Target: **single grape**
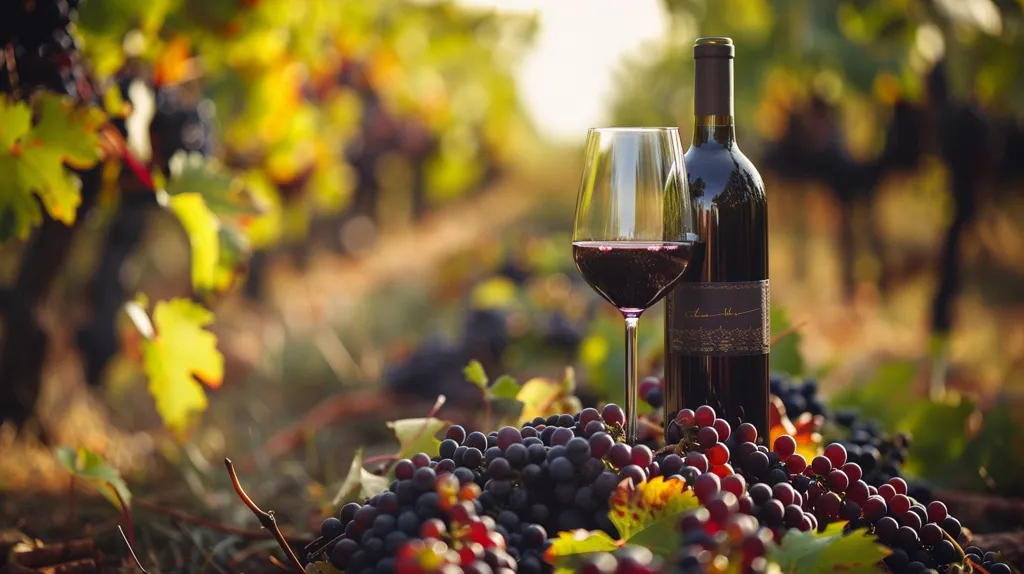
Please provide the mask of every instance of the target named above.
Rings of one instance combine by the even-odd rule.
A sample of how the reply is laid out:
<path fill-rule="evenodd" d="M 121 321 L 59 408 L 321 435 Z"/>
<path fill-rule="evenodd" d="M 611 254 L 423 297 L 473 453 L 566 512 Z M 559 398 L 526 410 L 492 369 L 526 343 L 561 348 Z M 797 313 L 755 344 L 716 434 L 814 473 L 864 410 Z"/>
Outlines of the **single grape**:
<path fill-rule="evenodd" d="M 551 439 L 552 446 L 563 445 L 567 444 L 574 436 L 574 435 L 571 429 L 563 427 L 559 427 L 554 430 Z"/>
<path fill-rule="evenodd" d="M 756 441 L 758 436 L 756 428 L 750 423 L 741 423 L 736 430 L 737 440 L 742 443 L 756 443 Z"/>
<path fill-rule="evenodd" d="M 761 476 L 768 470 L 770 463 L 767 455 L 760 451 L 755 451 L 748 456 L 744 462 L 743 468 L 754 476 Z"/>
<path fill-rule="evenodd" d="M 895 488 L 889 484 L 885 484 L 878 488 L 878 494 L 888 503 L 891 499 L 897 495 Z"/>
<path fill-rule="evenodd" d="M 878 536 L 883 542 L 887 542 L 893 540 L 900 526 L 894 518 L 888 516 L 884 516 L 879 519 L 875 525 L 875 531 Z"/>
<path fill-rule="evenodd" d="M 588 440 L 592 457 L 597 458 L 603 458 L 615 444 L 614 440 L 611 436 L 604 432 L 600 432 L 590 436 L 589 440 Z"/>
<path fill-rule="evenodd" d="M 711 426 L 706 426 L 699 429 L 697 436 L 698 442 L 702 448 L 707 449 L 717 445 L 719 439 L 717 431 Z"/>
<path fill-rule="evenodd" d="M 409 459 L 400 459 L 395 465 L 395 477 L 399 480 L 411 479 L 416 469 L 415 465 Z"/>
<path fill-rule="evenodd" d="M 704 454 L 694 451 L 690 451 L 686 456 L 684 460 L 685 464 L 696 469 L 701 473 L 709 471 L 709 462 Z"/>
<path fill-rule="evenodd" d="M 417 453 L 411 458 L 412 462 L 416 468 L 421 468 L 429 466 L 431 460 L 430 456 L 424 453 Z"/>
<path fill-rule="evenodd" d="M 892 477 L 888 482 L 889 485 L 893 487 L 893 488 L 897 494 L 908 495 L 908 486 L 905 480 L 899 477 Z"/>
<path fill-rule="evenodd" d="M 775 439 L 773 446 L 773 451 L 777 453 L 781 459 L 785 460 L 794 454 L 797 446 L 795 439 L 792 436 L 784 434 Z"/>
<path fill-rule="evenodd" d="M 625 422 L 625 416 L 623 410 L 616 404 L 611 403 L 606 405 L 605 406 L 600 413 L 606 424 L 614 426 L 623 426 Z"/>
<path fill-rule="evenodd" d="M 684 464 L 683 458 L 676 454 L 673 453 L 666 456 L 664 460 L 661 463 L 661 469 L 666 476 L 670 476 L 679 473 Z"/>
<path fill-rule="evenodd" d="M 719 477 L 711 473 L 705 473 L 698 476 L 695 481 L 692 488 L 694 493 L 702 504 L 706 504 L 707 501 L 721 490 L 721 483 Z"/>
<path fill-rule="evenodd" d="M 714 409 L 707 405 L 703 405 L 694 410 L 694 422 L 700 427 L 709 427 L 713 425 L 714 421 L 717 417 Z"/>
<path fill-rule="evenodd" d="M 320 535 L 327 541 L 331 540 L 343 534 L 345 526 L 338 518 L 330 517 L 322 521 L 320 528 Z"/>
<path fill-rule="evenodd" d="M 631 448 L 631 455 L 632 463 L 642 468 L 645 468 L 651 465 L 653 461 L 653 453 L 650 448 L 641 444 Z"/>
<path fill-rule="evenodd" d="M 507 449 L 512 444 L 517 444 L 522 442 L 523 438 L 519 429 L 509 426 L 499 429 L 497 436 L 497 446 L 503 451 Z"/>
<path fill-rule="evenodd" d="M 580 437 L 575 437 L 566 442 L 566 458 L 576 465 L 581 465 L 591 457 L 591 448 L 588 439 Z"/>
<path fill-rule="evenodd" d="M 777 483 L 772 488 L 773 498 L 782 502 L 785 507 L 794 503 L 796 492 L 790 484 L 786 483 Z"/>
<path fill-rule="evenodd" d="M 695 415 L 693 410 L 685 408 L 678 412 L 674 420 L 678 424 L 684 429 L 687 429 L 693 427 L 695 423 Z"/>
<path fill-rule="evenodd" d="M 845 492 L 849 486 L 850 480 L 846 473 L 841 470 L 833 470 L 828 473 L 827 482 L 830 489 L 835 492 Z"/>
<path fill-rule="evenodd" d="M 887 513 L 887 505 L 883 498 L 877 495 L 871 495 L 865 502 L 862 507 L 864 517 L 873 522 L 877 521 Z"/>
<path fill-rule="evenodd" d="M 811 470 L 818 475 L 827 475 L 832 470 L 833 466 L 831 459 L 824 456 L 815 456 L 811 462 Z"/>
<path fill-rule="evenodd" d="M 851 483 L 855 482 L 863 477 L 863 472 L 861 467 L 856 462 L 847 462 L 840 468 L 848 477 Z"/>
<path fill-rule="evenodd" d="M 824 455 L 830 462 L 833 468 L 841 468 L 847 461 L 847 452 L 845 447 L 839 443 L 833 443 L 826 446 L 824 450 Z"/>
<path fill-rule="evenodd" d="M 446 432 L 445 438 L 455 440 L 461 446 L 466 439 L 467 435 L 465 428 L 460 425 L 452 425 Z"/>
<path fill-rule="evenodd" d="M 957 540 L 962 532 L 960 521 L 950 515 L 943 519 L 940 525 L 954 540 Z"/>
<path fill-rule="evenodd" d="M 597 420 L 593 420 L 588 422 L 584 428 L 584 432 L 585 436 L 590 437 L 596 434 L 605 432 L 607 429 L 606 425 L 601 421 Z"/>
<path fill-rule="evenodd" d="M 916 531 L 920 531 L 923 525 L 923 522 L 918 514 L 911 512 L 906 512 L 899 517 L 902 524 L 911 528 Z M 892 510 L 891 505 L 889 510 Z"/>
<path fill-rule="evenodd" d="M 755 504 L 762 505 L 772 498 L 773 494 L 773 489 L 762 483 L 750 485 L 748 493 Z"/>
<path fill-rule="evenodd" d="M 917 549 L 919 541 L 918 534 L 914 530 L 907 526 L 901 526 L 898 530 L 894 538 L 894 544 L 907 550 Z"/>
<path fill-rule="evenodd" d="M 620 469 L 632 462 L 632 450 L 630 446 L 623 443 L 615 443 L 609 450 L 607 456 L 608 461 L 615 467 Z"/>
<path fill-rule="evenodd" d="M 948 515 L 948 513 L 946 505 L 940 501 L 931 501 L 927 507 L 927 518 L 929 522 L 941 523 Z"/>
<path fill-rule="evenodd" d="M 474 431 L 469 434 L 463 444 L 468 447 L 475 448 L 482 453 L 484 451 L 488 448 L 488 441 L 486 435 L 478 431 Z"/>
<path fill-rule="evenodd" d="M 818 510 L 823 513 L 825 517 L 834 518 L 838 517 L 841 500 L 837 494 L 833 492 L 827 492 L 821 496 L 817 503 Z"/>
<path fill-rule="evenodd" d="M 852 500 L 863 506 L 870 495 L 867 485 L 863 480 L 856 480 L 849 485 L 847 489 L 847 498 Z"/>
<path fill-rule="evenodd" d="M 738 497 L 742 496 L 746 488 L 746 483 L 742 475 L 732 474 L 721 479 L 721 490 L 730 492 Z"/>
<path fill-rule="evenodd" d="M 634 485 L 638 485 L 646 480 L 646 474 L 642 468 L 633 464 L 628 464 L 620 470 L 619 476 L 620 480 L 631 479 Z"/>
<path fill-rule="evenodd" d="M 590 423 L 595 421 L 600 422 L 602 418 L 600 412 L 593 408 L 589 407 L 584 409 L 580 413 L 579 420 L 580 424 L 585 427 Z"/>
<path fill-rule="evenodd" d="M 722 442 L 728 441 L 732 434 L 731 429 L 731 425 L 725 420 L 720 418 L 716 418 L 712 426 L 718 432 L 718 440 Z"/>
<path fill-rule="evenodd" d="M 800 454 L 793 454 L 787 458 L 785 463 L 787 471 L 791 474 L 799 474 L 804 472 L 808 466 L 805 457 Z"/>
<path fill-rule="evenodd" d="M 784 517 L 785 509 L 783 505 L 779 500 L 771 499 L 761 506 L 760 517 L 767 526 L 777 526 L 781 524 Z"/>

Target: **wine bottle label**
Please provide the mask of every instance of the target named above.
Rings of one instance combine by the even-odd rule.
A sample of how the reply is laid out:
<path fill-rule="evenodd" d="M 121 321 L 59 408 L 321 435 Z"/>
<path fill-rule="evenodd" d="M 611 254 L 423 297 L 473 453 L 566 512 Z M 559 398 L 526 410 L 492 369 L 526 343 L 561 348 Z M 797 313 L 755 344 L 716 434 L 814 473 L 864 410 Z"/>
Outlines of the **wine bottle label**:
<path fill-rule="evenodd" d="M 770 348 L 770 289 L 768 280 L 761 281 L 682 283 L 677 285 L 667 301 L 666 311 L 670 321 L 671 352 L 678 354 L 701 355 L 743 355 L 766 354 Z"/>

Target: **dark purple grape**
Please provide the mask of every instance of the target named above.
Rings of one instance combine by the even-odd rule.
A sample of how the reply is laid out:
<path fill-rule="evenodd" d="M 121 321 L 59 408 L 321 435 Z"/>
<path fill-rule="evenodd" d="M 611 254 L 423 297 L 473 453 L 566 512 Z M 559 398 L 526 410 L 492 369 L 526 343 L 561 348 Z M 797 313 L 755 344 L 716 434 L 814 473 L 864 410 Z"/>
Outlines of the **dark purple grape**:
<path fill-rule="evenodd" d="M 466 429 L 460 425 L 452 425 L 446 432 L 445 438 L 455 440 L 459 445 L 463 444 L 467 437 Z"/>
<path fill-rule="evenodd" d="M 606 424 L 613 426 L 623 426 L 625 422 L 625 416 L 623 410 L 617 405 L 610 403 L 603 408 L 601 414 Z"/>
<path fill-rule="evenodd" d="M 615 443 L 614 439 L 611 436 L 604 432 L 600 432 L 590 436 L 588 441 L 590 446 L 591 454 L 594 458 L 603 458 L 609 451 Z"/>
<path fill-rule="evenodd" d="M 706 426 L 699 429 L 697 437 L 699 445 L 703 448 L 708 449 L 718 444 L 719 438 L 717 431 L 711 426 Z"/>
<path fill-rule="evenodd" d="M 609 450 L 607 456 L 608 461 L 616 468 L 622 468 L 628 465 L 632 462 L 632 458 L 631 447 L 623 443 L 615 443 Z"/>
<path fill-rule="evenodd" d="M 720 492 L 721 488 L 721 483 L 719 477 L 712 473 L 705 473 L 698 476 L 694 482 L 692 488 L 699 501 L 704 505 L 712 497 Z"/>

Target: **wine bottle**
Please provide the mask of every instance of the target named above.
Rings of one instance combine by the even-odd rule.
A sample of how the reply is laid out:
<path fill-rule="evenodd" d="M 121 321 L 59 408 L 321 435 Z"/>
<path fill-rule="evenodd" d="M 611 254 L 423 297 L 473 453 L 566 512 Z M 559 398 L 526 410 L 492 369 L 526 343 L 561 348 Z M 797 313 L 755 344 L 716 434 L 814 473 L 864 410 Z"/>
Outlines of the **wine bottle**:
<path fill-rule="evenodd" d="M 692 144 L 684 156 L 700 243 L 682 279 L 666 298 L 665 350 L 665 408 L 671 417 L 681 409 L 709 404 L 735 428 L 740 421 L 755 425 L 761 443 L 768 440 L 769 424 L 768 404 L 769 384 L 770 312 L 768 266 L 767 202 L 762 179 L 752 163 L 740 150 L 736 142 L 733 109 L 733 64 L 735 48 L 730 38 L 697 38 L 695 45 L 694 124 Z"/>

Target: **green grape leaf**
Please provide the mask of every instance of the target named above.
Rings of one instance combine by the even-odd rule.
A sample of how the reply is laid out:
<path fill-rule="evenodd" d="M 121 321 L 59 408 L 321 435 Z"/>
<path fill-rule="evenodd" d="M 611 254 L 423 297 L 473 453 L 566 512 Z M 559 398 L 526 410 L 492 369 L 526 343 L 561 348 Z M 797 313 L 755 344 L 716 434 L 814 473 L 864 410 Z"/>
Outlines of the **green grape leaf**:
<path fill-rule="evenodd" d="M 773 339 L 783 334 L 786 334 L 773 342 L 770 355 L 770 366 L 772 371 L 784 373 L 794 376 L 800 376 L 804 375 L 805 365 L 800 350 L 801 336 L 800 331 L 788 332 L 792 327 L 792 322 L 786 310 L 780 307 L 773 306 L 770 311 L 770 318 L 771 334 Z"/>
<path fill-rule="evenodd" d="M 9 100 L 5 98 L 0 98 L 0 147 L 4 151 L 8 151 L 19 140 L 27 134 L 31 128 L 31 122 L 32 112 L 28 105 L 23 102 Z"/>
<path fill-rule="evenodd" d="M 219 228 L 219 221 L 206 204 L 201 193 L 188 192 L 169 197 L 166 201 L 166 205 L 178 218 L 188 237 L 191 248 L 191 274 L 193 287 L 198 291 L 205 291 L 215 289 L 220 251 Z"/>
<path fill-rule="evenodd" d="M 545 562 L 562 569 L 584 555 L 595 552 L 610 551 L 628 544 L 644 546 L 658 556 L 669 557 L 678 549 L 679 541 L 676 526 L 680 516 L 685 512 L 699 505 L 698 500 L 680 479 L 667 480 L 660 476 L 633 486 L 630 481 L 623 481 L 610 497 L 608 515 L 622 538 L 615 540 L 602 531 L 579 530 L 571 532 L 561 532 L 544 554 Z"/>
<path fill-rule="evenodd" d="M 435 437 L 441 431 L 452 424 L 448 421 L 432 418 L 419 418 L 405 419 L 386 422 L 387 426 L 393 430 L 400 446 L 398 454 L 399 458 L 408 458 L 418 453 L 422 452 L 432 456 L 437 456 L 441 441 Z"/>
<path fill-rule="evenodd" d="M 20 181 L 18 177 L 19 167 L 19 159 L 0 150 L 0 190 L 4 190 L 0 195 L 0 243 L 15 237 L 24 240 L 28 238 L 33 228 L 42 223 L 42 211 L 36 199 L 29 193 L 23 193 L 19 191 Z"/>
<path fill-rule="evenodd" d="M 42 213 L 32 196 L 36 194 L 49 214 L 55 219 L 69 225 L 74 223 L 81 198 L 78 180 L 64 165 L 85 168 L 94 165 L 99 158 L 99 137 L 96 133 L 106 118 L 96 108 L 72 105 L 71 100 L 51 93 L 42 93 L 34 99 L 38 122 L 32 126 L 32 109 L 24 103 L 0 98 L 0 186 L 4 193 L 0 199 L 0 240 L 16 237 L 26 239 L 33 228 L 42 222 Z"/>
<path fill-rule="evenodd" d="M 892 552 L 878 542 L 875 536 L 869 534 L 865 528 L 844 535 L 842 531 L 847 522 L 837 522 L 828 525 L 822 533 L 803 532 L 793 529 L 789 530 L 782 539 L 781 544 L 770 551 L 769 560 L 778 564 L 785 574 L 813 574 L 829 572 L 842 572 L 846 574 L 876 574 L 881 571 L 877 566 L 880 561 Z"/>
<path fill-rule="evenodd" d="M 582 556 L 593 553 L 614 551 L 620 547 L 620 542 L 614 539 L 603 531 L 590 531 L 583 529 L 559 532 L 544 554 L 544 558 L 547 563 L 555 567 L 557 572 L 564 568 L 566 572 L 574 572 L 570 566 Z"/>
<path fill-rule="evenodd" d="M 953 486 L 962 471 L 971 468 L 970 473 L 977 473 L 978 466 L 968 467 L 961 462 L 962 457 L 968 454 L 967 449 L 971 435 L 969 422 L 977 412 L 975 401 L 950 391 L 940 400 L 933 401 L 924 399 L 906 403 L 904 417 L 897 423 L 896 430 L 909 432 L 913 436 L 912 455 L 906 462 L 905 469 L 909 476 L 928 476 L 931 483 Z"/>
<path fill-rule="evenodd" d="M 489 381 L 482 364 L 478 360 L 473 360 L 462 370 L 467 381 L 475 385 L 481 389 L 486 389 Z"/>
<path fill-rule="evenodd" d="M 835 407 L 851 407 L 870 414 L 871 418 L 877 420 L 888 432 L 894 432 L 905 417 L 910 407 L 924 400 L 915 390 L 914 383 L 918 367 L 911 361 L 886 362 L 878 367 L 871 379 L 858 381 L 839 390 L 833 396 L 829 404 Z"/>
<path fill-rule="evenodd" d="M 39 142 L 70 165 L 79 168 L 86 168 L 92 166 L 100 159 L 99 152 L 100 137 L 97 129 L 106 121 L 105 115 L 97 108 L 89 106 L 74 106 L 71 99 L 44 91 L 37 99 L 39 110 L 39 121 L 32 129 L 26 138 L 26 147 L 33 147 Z"/>
<path fill-rule="evenodd" d="M 180 152 L 171 158 L 170 165 L 172 175 L 165 190 L 171 197 L 187 193 L 196 193 L 201 195 L 208 208 L 219 217 L 260 215 L 266 211 L 265 207 L 258 203 L 241 180 L 224 171 L 214 160 L 208 159 L 197 153 L 189 154 Z"/>
<path fill-rule="evenodd" d="M 109 501 L 117 508 L 122 510 L 121 501 L 127 506 L 131 507 L 131 494 L 126 483 L 117 469 L 111 467 L 97 454 L 86 448 L 75 449 L 68 446 L 62 446 L 57 449 L 55 455 L 59 463 L 77 479 L 84 481 L 94 487 Z"/>
<path fill-rule="evenodd" d="M 157 301 L 152 316 L 155 335 L 142 341 L 143 368 L 149 380 L 149 389 L 155 400 L 157 410 L 167 427 L 180 435 L 187 427 L 192 414 L 205 410 L 208 401 L 200 382 L 212 388 L 220 387 L 224 372 L 224 357 L 217 348 L 217 336 L 205 329 L 213 320 L 213 313 L 189 299 L 176 298 L 168 301 Z"/>
<path fill-rule="evenodd" d="M 388 477 L 376 475 L 366 470 L 363 466 L 363 448 L 359 448 L 356 452 L 347 475 L 334 498 L 332 504 L 336 507 L 351 501 L 359 501 L 373 496 L 387 490 L 390 483 Z"/>
<path fill-rule="evenodd" d="M 488 390 L 489 396 L 495 399 L 501 399 L 516 400 L 518 394 L 521 388 L 515 378 L 509 375 L 502 375 L 491 384 Z"/>

